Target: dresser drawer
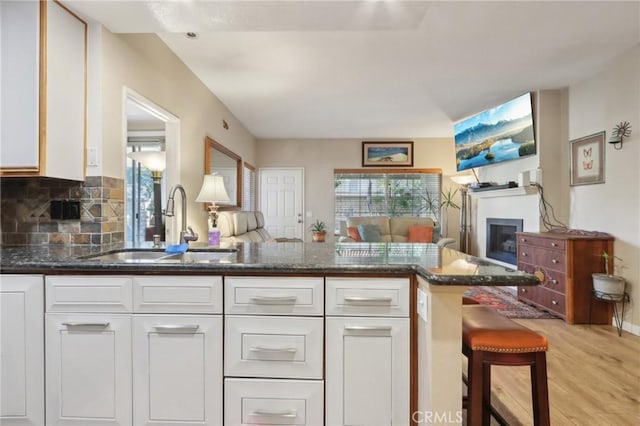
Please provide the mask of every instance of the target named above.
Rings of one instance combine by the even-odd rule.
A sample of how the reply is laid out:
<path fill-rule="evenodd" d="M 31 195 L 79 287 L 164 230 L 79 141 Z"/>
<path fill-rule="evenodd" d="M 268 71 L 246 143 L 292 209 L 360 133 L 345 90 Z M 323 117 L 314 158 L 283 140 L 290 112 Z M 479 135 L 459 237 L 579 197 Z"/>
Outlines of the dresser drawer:
<path fill-rule="evenodd" d="M 518 269 L 526 273 L 539 275 L 542 274 L 542 279 L 541 286 L 542 286 L 562 294 L 565 294 L 566 290 L 566 275 L 563 273 L 549 269 L 524 263 L 519 263 Z"/>
<path fill-rule="evenodd" d="M 321 379 L 323 374 L 323 318 L 310 317 L 239 316 L 225 316 L 224 369 L 225 376 L 288 378 L 302 378 Z"/>
<path fill-rule="evenodd" d="M 230 314 L 293 315 L 322 315 L 324 311 L 324 296 L 323 291 L 324 279 L 320 277 L 225 277 L 225 313 Z"/>
<path fill-rule="evenodd" d="M 223 306 L 222 297 L 222 277 L 218 276 L 134 276 L 133 280 L 133 303 L 135 312 L 152 313 L 190 313 L 221 314 Z"/>
<path fill-rule="evenodd" d="M 540 288 L 538 299 L 539 300 L 539 304 L 551 312 L 559 315 L 563 317 L 566 315 L 566 300 L 565 295 L 555 292 L 546 288 Z"/>
<path fill-rule="evenodd" d="M 558 271 L 565 271 L 566 265 L 566 257 L 564 252 L 562 251 L 546 249 L 538 247 L 526 245 L 518 245 L 518 261 L 521 262 L 538 265 Z"/>
<path fill-rule="evenodd" d="M 517 238 L 518 244 L 523 244 L 545 248 L 549 248 L 561 250 L 564 250 L 566 245 L 566 240 L 562 239 L 545 238 L 519 234 Z"/>
<path fill-rule="evenodd" d="M 410 285 L 409 278 L 352 278 L 326 277 L 326 315 L 373 316 L 386 316 L 409 317 L 409 289 Z"/>
<path fill-rule="evenodd" d="M 95 276 L 73 275 L 71 276 L 47 276 L 45 282 L 46 312 L 132 312 L 132 280 L 130 276 Z"/>
<path fill-rule="evenodd" d="M 225 380 L 224 399 L 224 424 L 229 426 L 246 425 L 299 425 L 320 426 L 324 425 L 324 386 L 323 381 L 301 380 L 228 379 Z"/>

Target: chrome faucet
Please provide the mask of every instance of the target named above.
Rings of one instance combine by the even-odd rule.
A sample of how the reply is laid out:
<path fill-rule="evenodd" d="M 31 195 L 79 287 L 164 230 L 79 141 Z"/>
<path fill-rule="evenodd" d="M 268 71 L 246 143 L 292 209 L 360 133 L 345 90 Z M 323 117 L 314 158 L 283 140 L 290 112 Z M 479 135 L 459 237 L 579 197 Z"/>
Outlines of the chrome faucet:
<path fill-rule="evenodd" d="M 186 193 L 182 185 L 176 183 L 170 190 L 168 198 L 167 205 L 165 212 L 165 216 L 170 217 L 174 217 L 175 201 L 175 192 L 179 191 L 181 195 L 181 220 L 180 243 L 187 243 L 191 241 L 196 241 L 198 238 L 198 234 L 194 232 L 192 228 L 187 226 L 187 206 Z"/>

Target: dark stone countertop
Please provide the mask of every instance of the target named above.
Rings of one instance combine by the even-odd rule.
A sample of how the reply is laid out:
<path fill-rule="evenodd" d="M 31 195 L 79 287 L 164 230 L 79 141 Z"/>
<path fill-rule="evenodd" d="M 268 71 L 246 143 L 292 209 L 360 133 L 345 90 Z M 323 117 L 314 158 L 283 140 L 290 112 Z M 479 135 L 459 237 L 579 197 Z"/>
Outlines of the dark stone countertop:
<path fill-rule="evenodd" d="M 248 243 L 236 245 L 237 250 L 217 259 L 169 263 L 146 261 L 102 261 L 85 257 L 118 250 L 142 250 L 146 247 L 128 248 L 122 245 L 94 246 L 0 246 L 0 273 L 112 273 L 145 274 L 290 274 L 310 273 L 331 274 L 371 274 L 416 273 L 432 284 L 469 286 L 480 285 L 507 286 L 540 284 L 534 276 L 449 249 L 432 244 L 388 243 L 319 243 L 277 242 L 273 243 Z M 191 244 L 190 252 L 215 250 Z"/>

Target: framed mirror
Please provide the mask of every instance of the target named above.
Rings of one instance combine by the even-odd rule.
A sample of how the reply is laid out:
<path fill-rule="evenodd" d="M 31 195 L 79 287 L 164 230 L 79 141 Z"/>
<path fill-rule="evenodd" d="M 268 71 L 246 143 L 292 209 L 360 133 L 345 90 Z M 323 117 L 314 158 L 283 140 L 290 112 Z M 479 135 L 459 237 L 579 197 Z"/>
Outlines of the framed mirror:
<path fill-rule="evenodd" d="M 234 210 L 241 207 L 242 199 L 242 161 L 241 157 L 222 145 L 207 136 L 205 139 L 205 174 L 217 173 L 223 177 L 225 186 L 231 201 L 215 203 L 219 206 L 219 210 Z"/>

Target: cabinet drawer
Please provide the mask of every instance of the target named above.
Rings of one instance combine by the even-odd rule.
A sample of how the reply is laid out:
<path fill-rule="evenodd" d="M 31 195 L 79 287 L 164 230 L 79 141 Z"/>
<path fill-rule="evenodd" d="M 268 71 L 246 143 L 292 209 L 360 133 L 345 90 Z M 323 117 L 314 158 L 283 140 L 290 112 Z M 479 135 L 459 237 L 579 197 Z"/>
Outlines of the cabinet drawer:
<path fill-rule="evenodd" d="M 547 288 L 562 294 L 565 294 L 566 290 L 566 274 L 546 268 L 536 266 L 523 263 L 519 263 L 518 268 L 520 270 L 531 274 L 538 273 L 542 273 L 543 277 L 541 285 Z"/>
<path fill-rule="evenodd" d="M 410 285 L 409 278 L 350 278 L 326 277 L 326 315 L 347 315 L 356 316 L 360 315 L 373 316 L 385 316 L 408 317 L 409 313 L 409 289 Z"/>
<path fill-rule="evenodd" d="M 217 314 L 222 313 L 222 277 L 218 276 L 201 277 L 197 276 L 134 276 L 133 281 L 133 304 L 135 312 L 164 313 L 202 313 Z"/>
<path fill-rule="evenodd" d="M 323 278 L 319 277 L 225 277 L 225 313 L 230 314 L 318 315 L 322 315 L 324 311 Z"/>
<path fill-rule="evenodd" d="M 224 367 L 225 376 L 291 378 L 306 378 L 321 379 L 323 372 L 323 318 L 266 317 L 256 316 L 227 316 L 225 320 Z"/>
<path fill-rule="evenodd" d="M 132 300 L 131 277 L 127 276 L 75 276 L 46 276 L 46 312 L 131 312 L 133 305 Z"/>
<path fill-rule="evenodd" d="M 546 288 L 539 288 L 538 300 L 540 305 L 541 305 L 552 313 L 557 314 L 563 317 L 566 315 L 566 302 L 565 295 L 555 292 Z"/>
<path fill-rule="evenodd" d="M 517 238 L 519 244 L 525 244 L 539 247 L 556 249 L 561 250 L 565 250 L 566 240 L 560 239 L 547 238 L 531 236 L 527 235 L 519 234 Z"/>
<path fill-rule="evenodd" d="M 565 271 L 566 265 L 566 259 L 565 252 L 562 251 L 545 249 L 533 246 L 521 245 L 518 248 L 518 261 L 521 262 L 538 265 L 558 271 Z"/>
<path fill-rule="evenodd" d="M 299 425 L 320 426 L 324 425 L 324 404 L 323 397 L 324 387 L 322 381 L 245 379 L 225 379 L 224 406 L 225 425 L 233 426 L 242 425 Z"/>

